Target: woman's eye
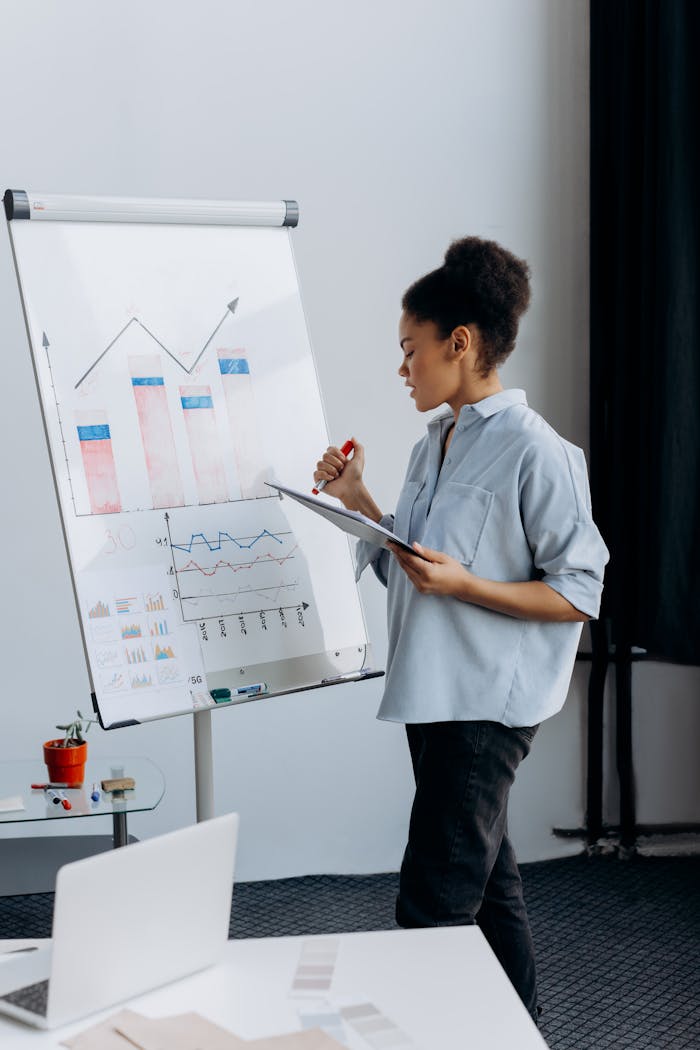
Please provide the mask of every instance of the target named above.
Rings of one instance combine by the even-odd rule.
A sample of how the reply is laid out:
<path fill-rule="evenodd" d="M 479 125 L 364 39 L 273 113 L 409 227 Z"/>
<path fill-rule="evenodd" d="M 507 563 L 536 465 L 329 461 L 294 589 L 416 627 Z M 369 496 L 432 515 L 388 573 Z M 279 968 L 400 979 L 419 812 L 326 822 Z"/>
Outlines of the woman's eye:
<path fill-rule="evenodd" d="M 409 360 L 412 358 L 414 351 L 408 351 L 410 352 L 406 352 L 404 356 L 404 360 Z"/>

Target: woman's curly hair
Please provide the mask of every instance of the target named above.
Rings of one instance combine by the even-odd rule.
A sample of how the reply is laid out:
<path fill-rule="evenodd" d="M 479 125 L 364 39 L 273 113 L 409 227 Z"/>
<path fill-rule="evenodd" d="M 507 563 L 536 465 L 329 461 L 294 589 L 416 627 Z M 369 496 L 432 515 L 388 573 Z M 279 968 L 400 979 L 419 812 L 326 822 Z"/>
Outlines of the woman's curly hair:
<path fill-rule="evenodd" d="M 420 322 L 431 321 L 435 323 L 442 338 L 447 339 L 456 327 L 473 323 L 478 326 L 481 337 L 479 356 L 479 371 L 484 376 L 504 362 L 514 348 L 519 320 L 530 303 L 529 265 L 495 242 L 471 236 L 455 241 L 449 246 L 442 266 L 420 278 L 409 287 L 402 299 L 402 309 Z"/>

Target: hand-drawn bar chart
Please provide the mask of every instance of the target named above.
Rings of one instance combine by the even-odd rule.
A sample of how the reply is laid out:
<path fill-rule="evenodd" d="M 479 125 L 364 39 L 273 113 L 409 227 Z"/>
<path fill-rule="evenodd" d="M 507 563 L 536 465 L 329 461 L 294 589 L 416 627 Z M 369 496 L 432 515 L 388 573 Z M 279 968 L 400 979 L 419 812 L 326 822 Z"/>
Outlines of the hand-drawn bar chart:
<path fill-rule="evenodd" d="M 261 452 L 263 446 L 251 377 L 249 361 L 245 350 L 233 350 L 219 349 L 217 353 L 220 376 L 226 402 L 233 448 L 242 498 L 247 499 L 270 495 L 264 481 L 271 480 Z"/>
<path fill-rule="evenodd" d="M 121 511 L 121 503 L 112 446 L 111 432 L 106 412 L 95 410 L 93 411 L 76 411 L 76 423 L 86 481 L 88 489 L 91 512 L 95 514 L 113 513 Z"/>
<path fill-rule="evenodd" d="M 229 302 L 205 344 L 182 352 L 182 357 L 168 348 L 144 322 L 133 316 L 70 384 L 70 398 L 75 411 L 81 462 L 75 458 L 75 443 L 64 442 L 72 500 L 77 516 L 204 505 L 270 497 L 265 484 L 272 476 L 256 391 L 256 352 L 227 343 L 225 325 L 234 326 L 238 299 Z M 50 373 L 56 348 L 45 333 L 43 344 Z M 85 485 L 72 483 L 82 467 Z M 61 410 L 57 399 L 56 408 L 59 426 L 63 426 Z M 135 352 L 152 344 L 154 352 Z M 179 385 L 185 375 L 190 384 Z"/>
<path fill-rule="evenodd" d="M 129 366 L 132 384 L 154 509 L 184 505 L 184 493 L 167 399 L 161 359 L 159 355 L 129 356 Z"/>

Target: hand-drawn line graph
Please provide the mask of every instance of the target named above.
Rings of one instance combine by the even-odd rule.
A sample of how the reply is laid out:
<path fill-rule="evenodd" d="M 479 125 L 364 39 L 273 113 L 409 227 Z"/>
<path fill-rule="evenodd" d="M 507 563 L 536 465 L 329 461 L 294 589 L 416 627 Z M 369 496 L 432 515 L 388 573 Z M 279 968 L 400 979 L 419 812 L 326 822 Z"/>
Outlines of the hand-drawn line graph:
<path fill-rule="evenodd" d="M 237 536 L 221 529 L 211 540 L 202 532 L 192 533 L 186 542 L 176 543 L 170 535 L 169 515 L 166 515 L 176 586 L 184 621 L 198 620 L 278 609 L 281 595 L 294 598 L 300 587 L 299 573 L 289 573 L 298 554 L 298 545 L 291 530 L 270 531 L 266 527 L 254 534 Z M 236 558 L 236 551 L 251 552 L 251 556 Z M 294 608 L 302 602 L 294 600 L 284 608 Z M 250 601 L 253 596 L 263 600 L 264 605 Z M 238 574 L 243 574 L 239 583 Z"/>

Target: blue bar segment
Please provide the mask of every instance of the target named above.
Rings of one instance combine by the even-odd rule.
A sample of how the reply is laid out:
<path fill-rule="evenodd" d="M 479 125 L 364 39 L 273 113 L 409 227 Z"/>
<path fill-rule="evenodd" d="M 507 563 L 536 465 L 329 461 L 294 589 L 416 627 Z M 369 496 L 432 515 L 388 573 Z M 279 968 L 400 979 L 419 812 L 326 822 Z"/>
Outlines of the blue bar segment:
<path fill-rule="evenodd" d="M 183 396 L 181 399 L 182 409 L 188 409 L 213 408 L 213 400 L 211 396 Z"/>
<path fill-rule="evenodd" d="M 110 439 L 110 429 L 108 424 L 101 424 L 103 425 L 81 426 L 77 426 L 79 441 L 101 440 Z"/>
<path fill-rule="evenodd" d="M 160 386 L 164 385 L 164 381 L 163 377 L 132 377 L 132 386 Z"/>
<path fill-rule="evenodd" d="M 248 360 L 244 358 L 220 358 L 219 361 L 220 374 L 248 374 L 250 373 Z"/>

